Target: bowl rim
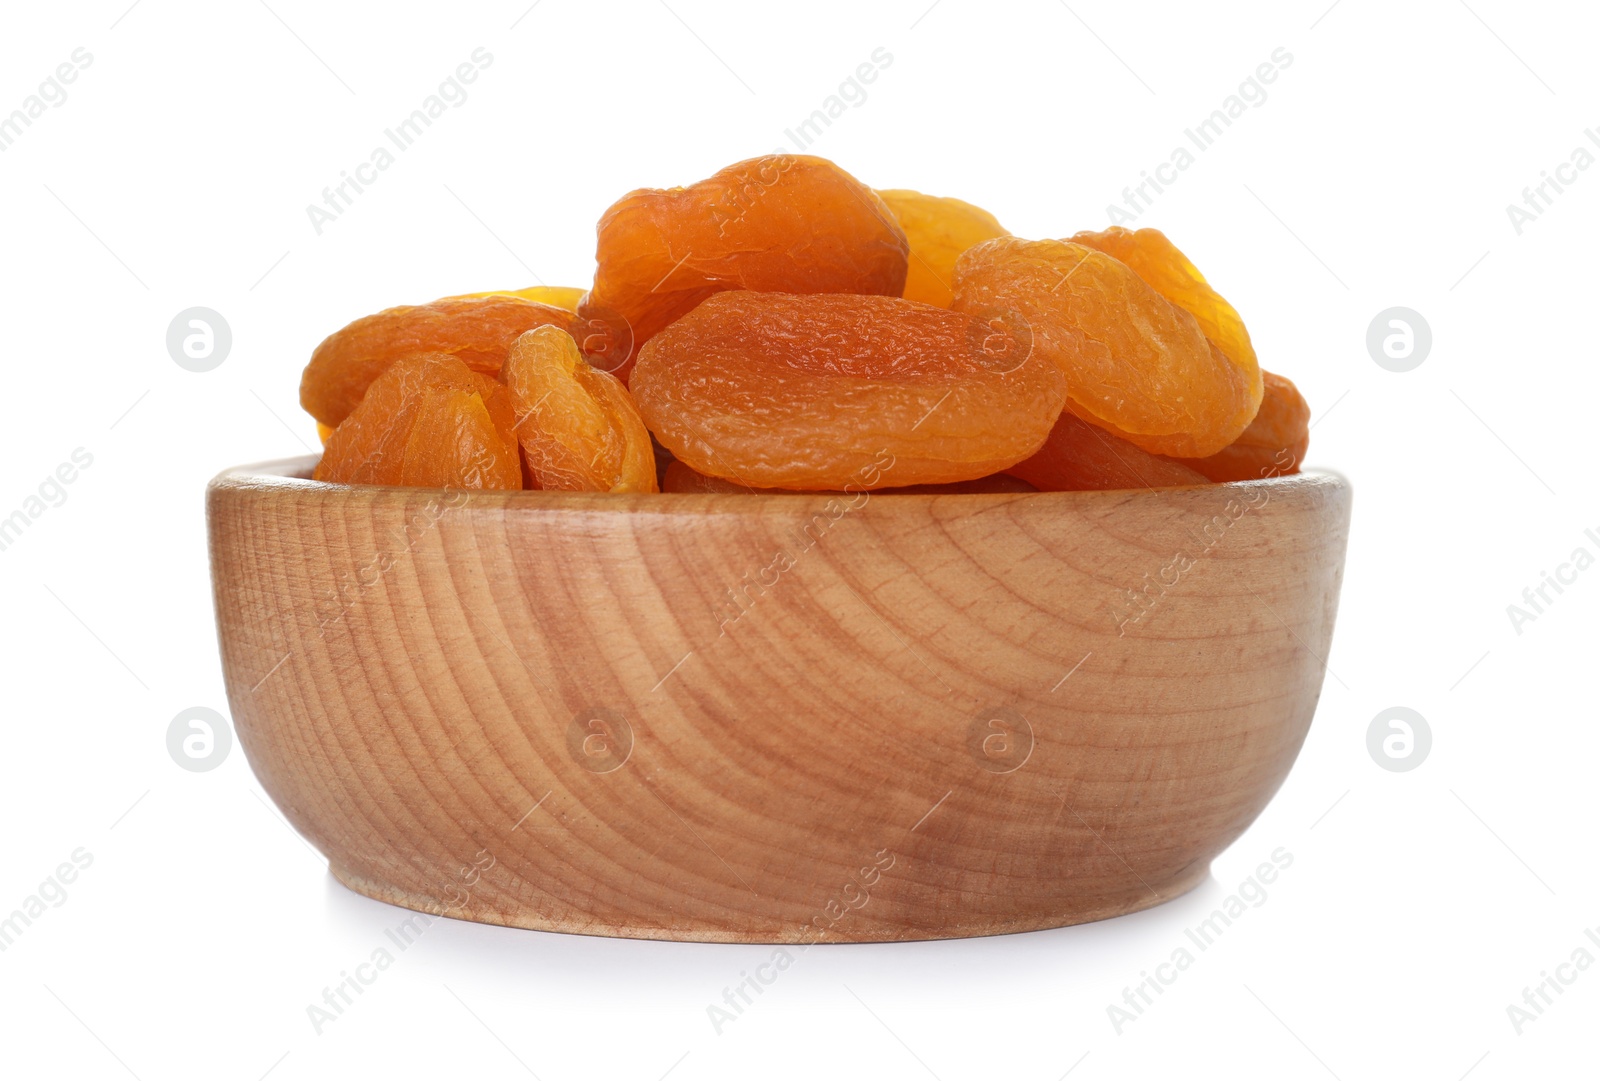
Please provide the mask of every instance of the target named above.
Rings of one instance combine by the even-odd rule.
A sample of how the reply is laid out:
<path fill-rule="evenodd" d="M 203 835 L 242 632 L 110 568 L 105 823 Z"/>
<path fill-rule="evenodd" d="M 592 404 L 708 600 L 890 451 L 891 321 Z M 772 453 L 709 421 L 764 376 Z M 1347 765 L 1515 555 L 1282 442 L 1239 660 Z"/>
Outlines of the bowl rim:
<path fill-rule="evenodd" d="M 807 491 L 746 493 L 619 493 L 443 488 L 338 483 L 313 480 L 309 475 L 321 456 L 314 453 L 229 467 L 212 478 L 207 491 L 270 491 L 325 499 L 449 499 L 454 506 L 525 510 L 558 508 L 639 512 L 644 509 L 750 508 L 749 495 L 761 495 L 761 504 L 796 507 L 807 504 L 823 506 L 844 496 L 868 496 L 867 503 L 888 501 L 890 505 L 905 508 L 957 502 L 984 505 L 1019 502 L 1059 507 L 1084 506 L 1166 494 L 1224 492 L 1249 493 L 1264 490 L 1275 495 L 1321 489 L 1329 493 L 1351 489 L 1350 479 L 1336 470 L 1320 468 L 1256 479 L 1177 486 L 1049 492 L 911 493 L 864 489 L 859 492 Z"/>

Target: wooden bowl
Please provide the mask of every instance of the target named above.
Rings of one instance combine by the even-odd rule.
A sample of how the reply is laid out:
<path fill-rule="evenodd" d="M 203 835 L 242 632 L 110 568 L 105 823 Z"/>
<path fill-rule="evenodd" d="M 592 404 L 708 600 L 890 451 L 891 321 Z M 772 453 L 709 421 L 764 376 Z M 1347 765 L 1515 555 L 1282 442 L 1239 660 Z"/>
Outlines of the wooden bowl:
<path fill-rule="evenodd" d="M 346 487 L 309 481 L 309 457 L 225 472 L 208 489 L 211 556 L 223 666 L 237 735 L 261 784 L 350 889 L 400 906 L 482 922 L 586 934 L 735 942 L 883 941 L 985 935 L 1074 924 L 1142 909 L 1192 889 L 1280 786 L 1303 743 L 1320 691 L 1341 580 L 1351 500 L 1345 481 L 1321 474 L 1179 489 L 980 495 L 606 495 Z"/>

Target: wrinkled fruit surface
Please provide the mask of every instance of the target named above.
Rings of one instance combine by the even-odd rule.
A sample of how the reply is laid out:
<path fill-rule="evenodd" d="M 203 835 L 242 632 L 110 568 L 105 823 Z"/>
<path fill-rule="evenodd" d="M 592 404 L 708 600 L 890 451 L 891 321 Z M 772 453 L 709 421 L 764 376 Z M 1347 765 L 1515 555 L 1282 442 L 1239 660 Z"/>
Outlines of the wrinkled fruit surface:
<path fill-rule="evenodd" d="M 1296 473 L 1303 461 L 1309 444 L 1310 408 L 1291 380 L 1269 372 L 1263 372 L 1264 394 L 1260 409 L 1251 424 L 1237 440 L 1216 454 L 1205 458 L 1187 460 L 1181 463 L 1200 472 L 1213 481 L 1245 480 Z"/>
<path fill-rule="evenodd" d="M 958 199 L 932 196 L 909 190 L 879 190 L 878 194 L 893 214 L 907 237 L 909 252 L 904 298 L 948 308 L 954 299 L 950 285 L 958 257 L 971 247 L 986 240 L 1011 234 L 989 212 Z"/>
<path fill-rule="evenodd" d="M 1148 488 L 1205 484 L 1208 478 L 1189 465 L 1151 454 L 1118 436 L 1063 411 L 1042 448 L 1036 454 L 1007 470 L 1013 476 L 1022 478 L 1041 491 L 1061 491 Z"/>
<path fill-rule="evenodd" d="M 526 333 L 514 342 L 501 374 L 516 413 L 515 429 L 527 467 L 538 488 L 621 493 L 657 491 L 655 458 L 649 434 L 626 388 L 614 377 L 589 366 L 571 335 L 556 327 L 545 326 Z"/>
<path fill-rule="evenodd" d="M 599 363 L 627 381 L 640 347 L 654 335 L 717 291 L 745 289 L 770 292 L 878 294 L 899 297 L 905 284 L 908 242 L 888 209 L 871 189 L 829 161 L 811 156 L 770 155 L 735 164 L 688 188 L 635 190 L 608 209 L 599 222 L 595 285 L 579 306 L 579 314 L 615 339 L 626 335 L 632 343 L 627 356 Z"/>
<path fill-rule="evenodd" d="M 1240 369 L 1208 341 L 1193 317 L 1168 301 L 1119 260 L 1082 245 L 1059 240 L 1031 241 L 1008 237 L 987 241 L 962 254 L 956 267 L 953 310 L 981 315 L 1014 311 L 1031 331 L 1033 351 L 1052 362 L 1066 376 L 1068 408 L 1080 417 L 1107 428 L 1151 453 L 1201 458 L 1221 450 L 1239 436 L 1255 415 L 1249 384 Z"/>
<path fill-rule="evenodd" d="M 671 493 L 728 494 L 796 494 L 784 489 L 758 488 L 749 487 L 732 480 L 701 474 L 681 462 L 674 460 L 667 465 L 661 491 Z M 912 494 L 974 494 L 1031 492 L 1039 489 L 1019 478 L 1001 473 L 978 479 L 944 484 L 929 484 L 876 489 L 873 495 Z M 858 487 L 851 492 L 836 490 L 825 493 L 836 495 L 852 495 L 862 490 Z"/>
<path fill-rule="evenodd" d="M 695 471 L 752 486 L 797 489 L 873 488 L 971 480 L 1001 471 L 1037 451 L 1062 407 L 1066 386 L 1059 370 L 1044 357 L 1005 338 L 1005 326 L 989 326 L 960 313 L 890 297 L 733 292 L 716 295 L 645 344 L 631 386 L 645 421 L 664 446 Z"/>
<path fill-rule="evenodd" d="M 332 432 L 314 474 L 315 479 L 338 483 L 486 489 L 521 489 L 522 471 L 514 431 L 515 419 L 508 391 L 492 379 L 469 369 L 459 358 L 446 354 L 413 354 L 394 363 L 375 379 L 357 408 Z"/>
<path fill-rule="evenodd" d="M 1103 252 L 1124 263 L 1167 300 L 1193 315 L 1203 332 L 1235 365 L 1245 378 L 1253 403 L 1259 404 L 1262 392 L 1262 375 L 1250 337 L 1239 312 L 1211 287 L 1202 274 L 1161 231 L 1147 227 L 1133 232 L 1118 225 L 1099 232 L 1079 232 L 1070 240 Z"/>
<path fill-rule="evenodd" d="M 425 305 L 397 307 L 359 319 L 325 339 L 315 350 L 303 374 L 300 392 L 302 406 L 319 422 L 335 428 L 357 408 L 369 386 L 398 359 L 417 353 L 447 353 L 458 357 L 469 369 L 491 375 L 498 372 L 513 342 L 523 332 L 543 324 L 569 328 L 574 320 L 572 313 L 553 306 L 503 294 L 485 296 L 446 298 Z"/>

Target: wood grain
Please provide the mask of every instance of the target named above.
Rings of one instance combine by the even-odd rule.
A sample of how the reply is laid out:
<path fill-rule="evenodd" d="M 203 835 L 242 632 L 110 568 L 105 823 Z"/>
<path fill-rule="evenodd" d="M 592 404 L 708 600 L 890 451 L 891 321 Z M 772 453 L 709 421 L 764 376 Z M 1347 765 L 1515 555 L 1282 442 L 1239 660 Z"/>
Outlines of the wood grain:
<path fill-rule="evenodd" d="M 1192 888 L 1279 788 L 1301 746 L 1317 702 L 1339 594 L 1351 496 L 1342 479 L 1313 475 L 1192 488 L 1109 492 L 860 497 L 456 492 L 331 486 L 305 480 L 311 458 L 230 471 L 211 483 L 208 502 L 216 611 L 233 723 L 260 783 L 351 889 L 398 905 L 485 922 L 589 934 L 742 942 L 880 941 L 993 934 L 1077 923 L 1141 909 Z"/>

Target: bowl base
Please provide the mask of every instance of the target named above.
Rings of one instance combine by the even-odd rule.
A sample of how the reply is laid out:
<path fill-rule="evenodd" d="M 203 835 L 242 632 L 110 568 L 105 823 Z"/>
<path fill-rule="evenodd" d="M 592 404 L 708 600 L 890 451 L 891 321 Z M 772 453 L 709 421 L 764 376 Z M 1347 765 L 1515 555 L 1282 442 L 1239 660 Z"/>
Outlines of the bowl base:
<path fill-rule="evenodd" d="M 890 928 L 873 927 L 850 931 L 836 929 L 820 936 L 809 923 L 778 925 L 764 922 L 760 928 L 740 929 L 712 921 L 688 919 L 672 923 L 619 923 L 578 916 L 554 916 L 523 905 L 491 906 L 471 903 L 442 912 L 437 898 L 398 888 L 329 863 L 330 872 L 346 888 L 372 899 L 435 917 L 445 916 L 470 922 L 549 932 L 615 938 L 738 944 L 796 945 L 940 940 L 984 937 L 1057 928 L 1103 920 L 1152 908 L 1189 893 L 1210 876 L 1210 860 L 1197 861 L 1167 880 L 1150 885 L 1135 897 L 1064 911 L 995 919 Z"/>

